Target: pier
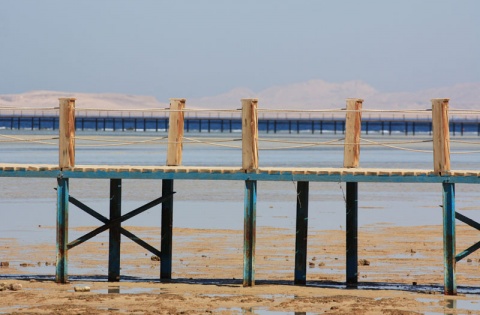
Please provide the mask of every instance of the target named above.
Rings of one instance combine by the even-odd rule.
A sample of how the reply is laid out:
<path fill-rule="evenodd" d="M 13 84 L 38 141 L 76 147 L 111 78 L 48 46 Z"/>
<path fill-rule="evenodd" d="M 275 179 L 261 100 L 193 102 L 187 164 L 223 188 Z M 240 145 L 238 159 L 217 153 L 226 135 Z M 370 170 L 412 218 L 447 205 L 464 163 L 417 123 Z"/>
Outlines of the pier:
<path fill-rule="evenodd" d="M 63 98 L 59 103 L 57 119 L 53 129 L 58 129 L 58 164 L 30 164 L 6 163 L 0 164 L 0 177 L 57 178 L 57 239 L 56 280 L 59 284 L 68 282 L 68 251 L 102 232 L 109 231 L 109 255 L 108 278 L 111 282 L 120 280 L 120 236 L 124 235 L 153 254 L 160 257 L 160 281 L 172 281 L 172 249 L 175 189 L 174 184 L 176 180 L 231 180 L 244 182 L 244 217 L 243 286 L 255 285 L 256 202 L 258 181 L 292 181 L 297 183 L 295 259 L 294 284 L 307 285 L 308 216 L 309 182 L 333 182 L 346 183 L 345 205 L 346 227 L 346 251 L 345 284 L 354 287 L 358 284 L 358 189 L 361 182 L 422 184 L 427 183 L 437 184 L 443 197 L 444 291 L 446 295 L 455 295 L 457 291 L 455 264 L 480 248 L 480 241 L 457 254 L 455 226 L 456 219 L 480 231 L 480 224 L 455 211 L 455 183 L 480 184 L 480 170 L 453 170 L 450 164 L 450 135 L 458 128 L 449 121 L 449 99 L 432 99 L 430 108 L 422 112 L 432 116 L 426 123 L 431 129 L 426 133 L 431 135 L 433 155 L 431 169 L 367 168 L 360 167 L 361 133 L 372 132 L 362 115 L 366 113 L 362 99 L 347 99 L 345 108 L 336 110 L 336 114 L 342 113 L 345 117 L 336 123 L 344 136 L 343 142 L 344 154 L 343 167 L 271 167 L 262 164 L 259 152 L 259 131 L 270 132 L 270 127 L 260 128 L 258 99 L 241 99 L 241 110 L 235 110 L 240 116 L 231 121 L 240 122 L 242 164 L 229 166 L 190 166 L 182 164 L 183 146 L 188 130 L 185 114 L 188 110 L 185 99 L 171 99 L 167 120 L 163 121 L 158 128 L 168 129 L 166 165 L 150 166 L 81 165 L 76 163 L 75 148 L 78 138 L 76 131 L 85 127 L 85 120 L 78 119 L 76 115 L 75 99 Z M 105 217 L 69 194 L 69 182 L 80 178 L 110 180 L 110 218 Z M 122 213 L 122 183 L 123 179 L 153 179 L 161 181 L 162 195 L 156 199 L 127 213 Z M 159 248 L 147 243 L 122 227 L 123 222 L 157 205 L 161 205 L 161 244 Z M 100 221 L 103 225 L 73 241 L 68 238 L 68 216 L 70 203 Z M 383 122 L 382 131 L 388 130 L 388 122 Z M 41 125 L 32 118 L 32 127 Z M 312 131 L 318 133 L 322 130 L 312 127 Z M 297 132 L 294 127 L 290 127 L 288 132 Z"/>

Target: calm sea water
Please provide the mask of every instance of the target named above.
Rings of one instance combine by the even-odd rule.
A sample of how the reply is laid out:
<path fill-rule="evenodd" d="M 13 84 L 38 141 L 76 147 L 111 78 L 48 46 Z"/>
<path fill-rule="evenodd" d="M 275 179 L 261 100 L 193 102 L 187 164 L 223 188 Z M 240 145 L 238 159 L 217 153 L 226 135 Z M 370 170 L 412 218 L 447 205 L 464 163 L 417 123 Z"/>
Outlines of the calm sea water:
<path fill-rule="evenodd" d="M 441 186 L 434 184 L 388 184 L 360 183 L 359 188 L 360 226 L 384 223 L 399 225 L 416 225 L 441 224 Z M 178 227 L 243 229 L 243 183 L 236 181 L 186 181 L 176 180 L 174 225 Z M 54 226 L 56 206 L 55 179 L 0 178 L 0 213 L 4 219 L 0 221 L 0 237 L 11 236 L 14 231 L 20 232 L 41 226 Z M 77 135 L 76 164 L 147 165 L 164 165 L 166 157 L 165 133 L 137 133 L 133 132 L 99 133 L 79 133 Z M 340 135 L 329 134 L 317 135 L 306 134 L 260 135 L 260 166 L 342 167 L 343 161 L 343 144 Z M 428 134 L 413 136 L 362 136 L 367 140 L 362 143 L 360 163 L 362 167 L 405 168 L 432 169 L 432 145 Z M 241 166 L 241 134 L 217 134 L 186 134 L 182 164 L 196 166 Z M 0 163 L 39 163 L 56 164 L 58 159 L 56 140 L 48 140 L 55 137 L 55 133 L 34 134 L 26 132 L 19 133 L 3 130 L 0 138 Z M 258 225 L 293 229 L 295 225 L 295 213 L 296 191 L 294 182 L 258 182 Z M 344 183 L 311 183 L 310 194 L 310 215 L 309 222 L 312 229 L 343 229 L 345 217 Z M 71 193 L 93 208 L 108 215 L 109 180 L 79 180 L 71 180 Z M 161 181 L 147 180 L 124 180 L 123 189 L 124 213 L 158 197 L 161 190 Z M 479 149 L 480 139 L 476 136 L 452 137 L 452 169 L 480 169 L 479 154 L 474 152 Z M 457 211 L 466 210 L 470 217 L 480 219 L 480 187 L 465 184 L 457 186 Z M 154 226 L 160 224 L 159 205 L 132 220 L 126 225 Z M 98 221 L 71 206 L 70 226 L 97 225 Z M 5 142 L 21 139 L 35 139 L 41 142 Z M 408 151 L 386 146 L 402 147 Z"/>

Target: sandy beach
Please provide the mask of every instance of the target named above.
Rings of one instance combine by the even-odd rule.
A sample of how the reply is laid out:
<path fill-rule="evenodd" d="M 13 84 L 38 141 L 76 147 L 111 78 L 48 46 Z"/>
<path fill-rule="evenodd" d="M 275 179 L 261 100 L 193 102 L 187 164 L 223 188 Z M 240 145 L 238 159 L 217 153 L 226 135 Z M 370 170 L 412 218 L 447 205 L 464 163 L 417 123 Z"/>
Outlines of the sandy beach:
<path fill-rule="evenodd" d="M 169 283 L 159 283 L 159 262 L 152 259 L 151 255 L 131 241 L 122 240 L 122 281 L 114 283 L 106 282 L 108 243 L 91 241 L 68 253 L 70 266 L 85 273 L 71 274 L 69 284 L 54 284 L 54 265 L 46 266 L 55 256 L 55 244 L 39 244 L 30 247 L 28 253 L 18 249 L 18 241 L 14 239 L 1 239 L 0 244 L 3 259 L 9 257 L 9 267 L 1 267 L 2 282 L 8 285 L 20 282 L 22 289 L 17 291 L 5 290 L 1 292 L 0 313 L 15 314 L 63 314 L 67 312 L 78 314 L 320 314 L 480 314 L 479 281 L 480 255 L 475 253 L 457 264 L 458 296 L 443 296 L 442 230 L 440 226 L 398 227 L 378 225 L 361 229 L 359 236 L 359 258 L 368 261 L 368 266 L 363 260 L 359 266 L 359 289 L 345 288 L 345 232 L 340 230 L 332 231 L 313 231 L 309 236 L 307 286 L 293 286 L 294 252 L 294 236 L 285 229 L 260 228 L 257 237 L 256 268 L 256 286 L 242 287 L 242 231 L 175 228 L 174 237 L 173 281 Z M 469 247 L 479 235 L 472 229 L 462 226 L 458 230 L 458 247 Z M 125 227 L 150 242 L 158 241 L 159 230 L 151 228 Z M 90 292 L 75 292 L 74 287 L 90 287 Z M 51 276 L 40 275 L 46 269 Z M 86 232 L 89 228 L 75 229 Z M 92 275 L 88 270 L 98 270 Z"/>

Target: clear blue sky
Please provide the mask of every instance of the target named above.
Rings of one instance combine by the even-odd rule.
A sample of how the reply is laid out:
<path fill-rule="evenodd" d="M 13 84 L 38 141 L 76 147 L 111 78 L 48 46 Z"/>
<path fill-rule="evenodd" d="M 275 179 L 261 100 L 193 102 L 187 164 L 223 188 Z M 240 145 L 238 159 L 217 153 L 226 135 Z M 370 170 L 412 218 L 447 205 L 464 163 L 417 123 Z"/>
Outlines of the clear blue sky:
<path fill-rule="evenodd" d="M 0 0 L 0 94 L 20 93 L 32 90 L 49 90 L 79 92 L 110 92 L 130 94 L 153 95 L 163 102 L 170 97 L 196 97 L 220 94 L 236 87 L 244 87 L 257 91 L 270 87 L 316 79 L 334 82 L 361 80 L 384 92 L 412 91 L 467 82 L 480 82 L 480 0 L 474 0 L 330 1 L 282 1 L 278 0 L 250 1 L 198 1 L 141 1 L 100 0 L 96 1 Z"/>

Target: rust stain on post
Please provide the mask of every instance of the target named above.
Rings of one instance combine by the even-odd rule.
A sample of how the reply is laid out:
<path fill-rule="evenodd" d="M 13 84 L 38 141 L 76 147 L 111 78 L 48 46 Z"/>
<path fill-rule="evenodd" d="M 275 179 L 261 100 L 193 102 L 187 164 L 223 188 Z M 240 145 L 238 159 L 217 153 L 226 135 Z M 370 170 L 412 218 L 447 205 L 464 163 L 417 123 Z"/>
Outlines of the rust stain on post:
<path fill-rule="evenodd" d="M 75 98 L 60 98 L 59 102 L 59 167 L 62 169 L 67 169 L 75 166 Z"/>
<path fill-rule="evenodd" d="M 259 164 L 258 159 L 258 118 L 257 111 L 258 99 L 242 99 L 242 169 L 247 172 L 257 169 Z"/>
<path fill-rule="evenodd" d="M 179 98 L 171 98 L 170 101 L 170 110 L 169 122 L 168 139 L 167 160 L 166 162 L 167 166 L 178 166 L 182 164 L 183 139 L 184 133 L 184 111 L 186 100 Z"/>
<path fill-rule="evenodd" d="M 434 172 L 439 175 L 447 175 L 450 171 L 450 150 L 449 127 L 449 117 L 448 119 L 449 102 L 449 98 L 444 98 L 440 99 L 432 99 L 432 122 L 433 146 Z"/>
<path fill-rule="evenodd" d="M 359 163 L 360 153 L 360 146 L 361 124 L 361 114 L 363 99 L 355 99 L 347 99 L 347 109 L 345 127 L 345 134 L 344 157 L 344 168 L 353 168 L 358 167 Z"/>

